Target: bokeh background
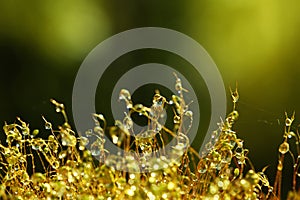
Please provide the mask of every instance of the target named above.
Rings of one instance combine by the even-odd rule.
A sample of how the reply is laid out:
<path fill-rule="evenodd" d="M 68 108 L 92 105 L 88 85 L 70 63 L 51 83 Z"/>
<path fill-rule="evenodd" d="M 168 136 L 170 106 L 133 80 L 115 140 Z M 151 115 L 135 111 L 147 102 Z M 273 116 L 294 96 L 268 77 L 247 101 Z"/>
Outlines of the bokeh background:
<path fill-rule="evenodd" d="M 72 91 L 73 83 L 80 65 L 89 52 L 100 42 L 116 33 L 133 28 L 149 26 L 165 27 L 179 31 L 195 39 L 207 50 L 217 65 L 224 80 L 224 84 L 229 95 L 229 86 L 234 88 L 237 81 L 240 94 L 240 102 L 238 106 L 240 118 L 235 128 L 250 150 L 249 156 L 258 170 L 269 164 L 267 173 L 273 183 L 278 156 L 277 149 L 282 140 L 284 114 L 286 110 L 290 115 L 295 109 L 296 113 L 295 128 L 299 122 L 297 115 L 300 110 L 299 80 L 300 72 L 300 36 L 300 19 L 299 12 L 300 2 L 295 0 L 282 1 L 272 0 L 230 1 L 226 0 L 210 1 L 180 1 L 176 0 L 167 2 L 157 1 L 98 1 L 94 0 L 58 1 L 18 1 L 10 0 L 0 2 L 0 89 L 1 93 L 0 104 L 0 124 L 15 122 L 17 115 L 29 123 L 31 128 L 43 128 L 42 114 L 55 124 L 61 123 L 62 117 L 56 114 L 48 99 L 54 98 L 64 103 L 71 119 Z M 115 62 L 111 77 L 123 67 L 150 61 L 157 61 L 161 60 L 170 66 L 175 65 L 182 71 L 189 75 L 187 66 L 172 55 L 167 55 L 163 52 L 136 52 Z M 285 165 L 284 175 L 285 188 L 290 187 L 290 178 L 291 160 L 287 159 L 289 164 Z M 107 93 L 97 94 L 98 107 L 104 109 L 100 99 L 107 97 Z M 232 108 L 228 94 L 228 111 Z M 194 141 L 195 148 L 199 145 Z M 190 79 L 195 81 L 191 74 Z"/>

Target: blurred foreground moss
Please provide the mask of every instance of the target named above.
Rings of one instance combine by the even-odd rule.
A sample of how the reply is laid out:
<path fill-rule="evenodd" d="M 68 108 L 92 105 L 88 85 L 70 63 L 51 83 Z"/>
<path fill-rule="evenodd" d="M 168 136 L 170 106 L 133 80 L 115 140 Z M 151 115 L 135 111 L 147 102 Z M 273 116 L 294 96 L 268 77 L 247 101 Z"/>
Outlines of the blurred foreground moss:
<path fill-rule="evenodd" d="M 225 120 L 219 123 L 219 129 L 213 132 L 210 140 L 205 146 L 205 150 L 201 156 L 189 145 L 188 132 L 193 120 L 193 113 L 185 102 L 183 93 L 187 91 L 182 87 L 180 79 L 176 77 L 176 89 L 179 95 L 173 95 L 169 101 L 157 91 L 153 98 L 153 105 L 149 108 L 141 104 L 133 105 L 130 93 L 124 89 L 120 91 L 120 100 L 125 101 L 127 109 L 123 121 L 116 121 L 114 126 L 108 127 L 103 114 L 92 114 L 95 125 L 83 135 L 78 136 L 69 124 L 63 104 L 51 99 L 57 111 L 63 115 L 65 120 L 63 124 L 54 129 L 49 121 L 44 117 L 45 129 L 49 131 L 49 137 L 45 139 L 38 137 L 40 130 L 30 130 L 28 124 L 18 118 L 18 123 L 5 124 L 3 128 L 6 135 L 6 144 L 0 144 L 0 155 L 1 178 L 0 195 L 2 199 L 118 199 L 229 199 L 280 199 L 281 193 L 282 170 L 285 156 L 289 153 L 292 157 L 294 162 L 292 187 L 288 195 L 287 199 L 300 199 L 300 191 L 297 187 L 297 183 L 300 155 L 298 130 L 291 130 L 294 114 L 290 117 L 286 114 L 285 130 L 283 137 L 283 142 L 279 147 L 279 157 L 275 183 L 271 184 L 264 172 L 267 168 L 257 171 L 247 156 L 249 151 L 244 146 L 244 141 L 238 138 L 237 133 L 232 129 L 239 115 L 236 107 L 239 97 L 237 90 L 231 92 L 234 106 L 232 111 L 227 116 Z M 148 118 L 148 130 L 138 134 L 133 134 L 133 122 L 131 118 L 132 113 L 137 113 Z M 174 110 L 172 130 L 162 125 L 163 109 L 168 106 Z M 104 147 L 106 133 L 112 142 L 125 153 L 112 154 Z M 297 152 L 292 153 L 289 147 L 289 138 L 295 138 Z M 170 141 L 171 149 L 166 154 L 165 147 Z M 35 166 L 39 164 L 43 168 L 38 170 Z M 171 143 L 172 138 L 176 141 Z"/>

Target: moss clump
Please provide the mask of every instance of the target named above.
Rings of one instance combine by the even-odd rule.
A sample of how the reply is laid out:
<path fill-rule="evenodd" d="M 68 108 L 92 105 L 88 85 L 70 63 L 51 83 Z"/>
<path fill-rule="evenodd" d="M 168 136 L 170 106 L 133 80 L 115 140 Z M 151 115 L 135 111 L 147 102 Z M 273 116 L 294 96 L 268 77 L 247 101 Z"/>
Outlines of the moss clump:
<path fill-rule="evenodd" d="M 43 139 L 38 137 L 39 131 L 35 130 L 31 131 L 27 123 L 18 118 L 19 123 L 5 124 L 3 128 L 7 138 L 5 144 L 0 144 L 1 158 L 0 156 L 1 176 L 0 195 L 2 199 L 151 199 L 250 199 L 280 199 L 282 169 L 285 155 L 290 152 L 294 160 L 294 167 L 293 186 L 288 195 L 288 199 L 300 199 L 300 189 L 296 188 L 300 156 L 299 149 L 299 134 L 292 131 L 291 126 L 295 116 L 286 117 L 284 140 L 279 147 L 279 158 L 276 179 L 273 187 L 264 173 L 266 168 L 261 171 L 256 170 L 247 156 L 249 151 L 244 146 L 243 140 L 239 139 L 233 127 L 239 115 L 236 106 L 239 97 L 237 90 L 231 93 L 233 100 L 233 108 L 224 121 L 219 123 L 219 129 L 213 132 L 210 140 L 206 145 L 205 154 L 199 155 L 189 144 L 189 140 L 187 136 L 193 118 L 193 114 L 185 103 L 180 79 L 176 78 L 176 86 L 179 96 L 173 95 L 170 102 L 157 91 L 153 98 L 153 105 L 149 108 L 139 104 L 133 105 L 130 94 L 127 90 L 121 90 L 120 99 L 126 101 L 127 111 L 123 121 L 116 121 L 114 126 L 107 127 L 104 116 L 100 114 L 92 115 L 96 125 L 86 132 L 84 136 L 78 136 L 68 123 L 63 104 L 50 100 L 56 106 L 56 111 L 63 114 L 65 122 L 56 129 L 43 117 L 45 124 L 45 128 L 49 133 L 49 138 Z M 148 117 L 149 123 L 148 130 L 133 136 L 133 123 L 131 117 L 133 113 Z M 164 106 L 170 106 L 174 111 L 172 131 L 160 123 Z M 125 153 L 113 155 L 104 147 L 106 133 L 113 143 Z M 293 155 L 289 148 L 289 139 L 292 137 L 296 138 L 297 155 Z M 175 142 L 169 152 L 165 152 L 165 144 L 174 138 Z M 38 171 L 35 167 L 38 163 L 43 167 Z M 183 125 L 184 119 L 189 121 L 188 125 Z"/>

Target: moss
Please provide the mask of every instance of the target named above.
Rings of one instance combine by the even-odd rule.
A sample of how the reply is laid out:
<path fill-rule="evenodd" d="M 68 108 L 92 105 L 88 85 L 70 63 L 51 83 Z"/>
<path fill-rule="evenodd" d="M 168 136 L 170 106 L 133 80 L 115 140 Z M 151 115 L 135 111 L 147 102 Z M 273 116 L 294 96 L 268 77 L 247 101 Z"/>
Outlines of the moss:
<path fill-rule="evenodd" d="M 249 150 L 244 147 L 244 141 L 239 138 L 233 127 L 238 118 L 239 114 L 236 108 L 239 96 L 237 90 L 231 91 L 234 107 L 224 121 L 219 123 L 219 129 L 213 132 L 210 141 L 206 144 L 205 154 L 199 155 L 189 144 L 187 133 L 193 119 L 193 114 L 185 103 L 183 93 L 184 89 L 177 81 L 176 86 L 179 96 L 174 95 L 169 101 L 157 91 L 153 98 L 153 105 L 149 108 L 141 104 L 132 105 L 130 93 L 124 89 L 120 91 L 120 99 L 125 101 L 128 110 L 123 121 L 116 121 L 115 125 L 108 127 L 102 114 L 93 114 L 95 125 L 82 136 L 78 136 L 69 124 L 65 110 L 64 105 L 52 99 L 57 111 L 63 115 L 65 120 L 61 125 L 54 129 L 51 123 L 44 116 L 45 128 L 50 133 L 47 139 L 38 138 L 39 130 L 30 130 L 28 124 L 18 118 L 18 123 L 5 124 L 3 128 L 7 139 L 5 144 L 0 144 L 1 160 L 0 159 L 1 176 L 0 196 L 4 199 L 145 199 L 268 199 L 280 199 L 282 170 L 286 154 L 290 153 L 294 159 L 292 188 L 288 195 L 288 199 L 300 199 L 300 191 L 297 187 L 297 181 L 300 155 L 299 148 L 299 134 L 292 131 L 291 126 L 294 119 L 294 113 L 290 118 L 286 113 L 286 121 L 283 142 L 279 147 L 279 158 L 275 182 L 270 184 L 265 173 L 266 167 L 261 171 L 257 171 L 248 157 Z M 131 116 L 134 112 L 149 118 L 149 130 L 133 135 L 133 124 Z M 173 129 L 171 130 L 160 124 L 161 114 L 165 106 L 170 106 L 174 111 Z M 109 150 L 105 148 L 105 134 L 109 135 L 113 143 L 126 153 L 122 154 L 110 154 Z M 290 138 L 295 138 L 297 149 L 295 156 L 289 149 Z M 171 138 L 175 138 L 175 142 L 169 152 L 165 152 L 165 145 Z M 187 118 L 190 122 L 187 127 L 183 127 L 183 118 Z M 42 165 L 42 170 L 38 172 L 35 166 Z"/>

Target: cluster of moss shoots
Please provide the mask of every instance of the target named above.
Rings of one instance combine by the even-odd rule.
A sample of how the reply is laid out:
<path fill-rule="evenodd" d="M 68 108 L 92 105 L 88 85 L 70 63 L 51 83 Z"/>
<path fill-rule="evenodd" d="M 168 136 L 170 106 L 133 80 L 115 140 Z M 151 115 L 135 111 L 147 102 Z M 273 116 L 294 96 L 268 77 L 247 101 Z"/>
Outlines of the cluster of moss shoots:
<path fill-rule="evenodd" d="M 3 128 L 6 136 L 6 144 L 0 144 L 0 156 L 1 178 L 0 193 L 1 199 L 81 199 L 85 200 L 102 199 L 147 199 L 151 200 L 162 199 L 222 199 L 226 200 L 235 199 L 280 199 L 281 193 L 281 180 L 284 158 L 288 152 L 294 160 L 293 171 L 293 187 L 288 195 L 287 199 L 300 199 L 300 191 L 297 187 L 297 181 L 300 155 L 299 146 L 299 134 L 292 131 L 291 126 L 294 119 L 294 114 L 290 117 L 286 114 L 284 137 L 283 142 L 279 147 L 279 157 L 276 178 L 274 184 L 270 184 L 265 173 L 266 168 L 256 171 L 248 157 L 248 149 L 244 148 L 243 141 L 237 137 L 233 127 L 239 115 L 236 107 L 239 97 L 237 90 L 230 90 L 234 106 L 232 111 L 211 135 L 210 141 L 206 144 L 204 153 L 200 155 L 190 146 L 188 135 L 193 119 L 193 113 L 185 102 L 183 93 L 188 92 L 182 86 L 180 79 L 176 76 L 175 88 L 179 94 L 172 96 L 169 101 L 157 91 L 153 98 L 153 104 L 150 108 L 140 104 L 133 105 L 130 93 L 124 89 L 120 92 L 120 99 L 126 103 L 127 110 L 123 121 L 116 121 L 113 126 L 108 127 L 103 114 L 93 114 L 92 117 L 96 125 L 79 137 L 68 123 L 64 105 L 52 99 L 51 101 L 55 106 L 57 112 L 62 114 L 65 120 L 63 124 L 54 129 L 51 123 L 44 118 L 48 138 L 41 138 L 37 129 L 31 131 L 28 124 L 18 118 L 18 123 L 5 124 Z M 134 112 L 148 118 L 148 129 L 141 133 L 135 134 L 133 128 L 133 121 L 131 116 Z M 172 130 L 161 124 L 163 111 L 168 106 L 174 110 Z M 105 147 L 105 142 L 106 135 L 110 138 L 111 142 L 124 153 L 111 154 Z M 296 139 L 297 152 L 296 157 L 290 150 L 288 141 L 292 137 Z M 165 147 L 171 138 L 175 140 L 167 153 Z M 35 167 L 39 164 L 43 167 Z"/>

